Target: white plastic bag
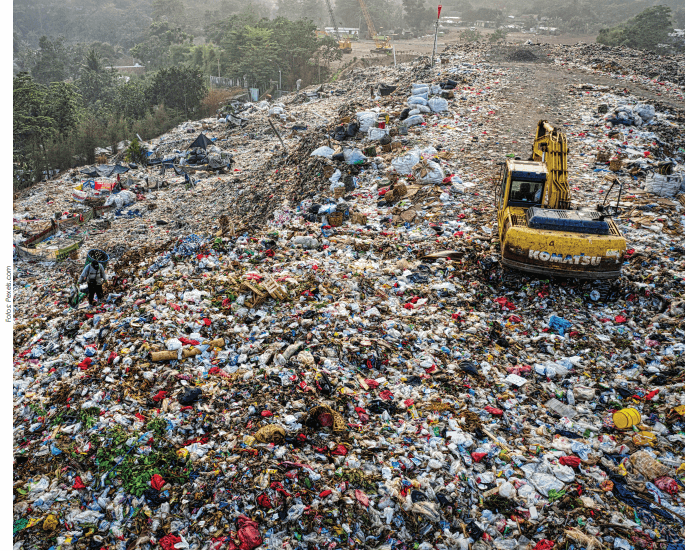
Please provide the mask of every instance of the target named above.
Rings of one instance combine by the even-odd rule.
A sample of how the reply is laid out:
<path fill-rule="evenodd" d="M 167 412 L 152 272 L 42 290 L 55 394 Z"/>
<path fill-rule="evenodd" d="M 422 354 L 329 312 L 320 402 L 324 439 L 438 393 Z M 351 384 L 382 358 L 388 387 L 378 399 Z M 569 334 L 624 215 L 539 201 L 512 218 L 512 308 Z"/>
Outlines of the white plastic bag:
<path fill-rule="evenodd" d="M 425 122 L 423 116 L 418 114 L 419 115 L 414 115 L 409 117 L 403 121 L 402 121 L 405 126 L 412 126 L 424 123 Z"/>
<path fill-rule="evenodd" d="M 442 167 L 437 163 L 426 159 L 424 162 L 416 164 L 413 168 L 412 172 L 417 182 L 424 185 L 429 184 L 440 184 L 445 176 Z"/>
<path fill-rule="evenodd" d="M 413 105 L 417 104 L 422 105 L 428 105 L 428 103 L 427 98 L 418 95 L 416 96 L 413 95 L 408 98 L 407 103 L 409 105 Z"/>
<path fill-rule="evenodd" d="M 384 129 L 372 127 L 368 131 L 367 136 L 369 140 L 380 140 L 388 134 L 388 129 Z"/>
<path fill-rule="evenodd" d="M 655 109 L 653 105 L 645 104 L 638 104 L 633 107 L 633 113 L 638 116 L 642 119 L 643 123 L 650 123 L 654 119 L 655 115 Z"/>
<path fill-rule="evenodd" d="M 431 109 L 427 106 L 423 105 L 414 105 L 412 110 L 409 112 L 408 116 L 411 116 L 424 113 L 431 113 Z"/>
<path fill-rule="evenodd" d="M 357 118 L 359 122 L 359 132 L 367 132 L 370 128 L 374 126 L 378 115 L 374 112 L 364 111 L 366 112 L 360 112 L 356 114 Z"/>
<path fill-rule="evenodd" d="M 343 153 L 346 163 L 351 165 L 356 163 L 360 161 L 365 162 L 366 158 L 362 152 L 359 149 L 355 148 L 353 149 L 345 149 Z"/>
<path fill-rule="evenodd" d="M 182 348 L 182 344 L 179 339 L 171 338 L 173 339 L 168 339 L 165 343 L 166 347 L 168 351 L 173 351 L 178 350 Z"/>
<path fill-rule="evenodd" d="M 110 195 L 105 202 L 105 206 L 115 205 L 117 209 L 121 209 L 122 207 L 127 206 L 134 203 L 136 199 L 136 195 L 132 192 L 127 190 L 124 190 L 116 194 Z"/>
<path fill-rule="evenodd" d="M 334 153 L 334 149 L 331 148 L 326 146 L 322 146 L 314 150 L 310 155 L 311 156 L 317 156 L 321 157 L 330 158 L 332 157 Z"/>
<path fill-rule="evenodd" d="M 404 155 L 392 160 L 391 164 L 398 174 L 403 175 L 407 175 L 412 173 L 412 168 L 418 163 L 420 159 L 420 155 L 418 151 L 413 150 Z"/>
<path fill-rule="evenodd" d="M 652 172 L 646 176 L 645 185 L 645 191 L 663 197 L 673 197 L 680 191 L 684 189 L 684 173 L 677 173 L 670 175 L 662 175 Z"/>
<path fill-rule="evenodd" d="M 446 99 L 438 97 L 439 98 L 433 98 L 428 101 L 429 106 L 433 112 L 442 112 L 448 110 L 448 103 Z"/>

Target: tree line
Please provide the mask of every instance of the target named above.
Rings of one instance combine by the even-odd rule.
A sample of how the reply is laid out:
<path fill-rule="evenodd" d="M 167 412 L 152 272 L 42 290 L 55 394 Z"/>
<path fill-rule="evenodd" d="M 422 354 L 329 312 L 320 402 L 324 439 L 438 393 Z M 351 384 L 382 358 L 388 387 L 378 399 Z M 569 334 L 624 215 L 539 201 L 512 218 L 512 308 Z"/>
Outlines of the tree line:
<path fill-rule="evenodd" d="M 55 39 L 41 37 L 28 71 L 19 71 L 14 78 L 14 187 L 22 187 L 40 180 L 50 170 L 62 170 L 83 164 L 94 163 L 94 148 L 111 146 L 116 153 L 116 143 L 137 136 L 146 139 L 162 134 L 184 120 L 215 114 L 219 104 L 218 92 L 208 91 L 208 76 L 213 74 L 245 80 L 252 86 L 265 90 L 281 76 L 283 84 L 294 84 L 299 77 L 306 83 L 318 77 L 328 78 L 328 63 L 342 56 L 333 38 L 317 39 L 315 24 L 308 20 L 266 19 L 248 11 L 213 22 L 207 44 L 193 45 L 193 38 L 167 19 L 153 20 L 149 27 L 147 38 L 132 48 L 131 52 L 147 65 L 145 75 L 121 74 L 106 66 L 117 54 L 110 45 L 96 42 L 87 50 L 81 44 L 69 45 L 62 36 Z"/>
<path fill-rule="evenodd" d="M 212 103 L 203 74 L 194 69 L 183 67 L 165 68 L 153 74 L 136 80 L 123 78 L 113 71 L 105 68 L 96 52 L 92 49 L 87 56 L 78 79 L 72 82 L 54 81 L 48 84 L 41 83 L 26 72 L 21 72 L 13 78 L 13 184 L 16 191 L 39 181 L 51 171 L 67 169 L 96 162 L 95 147 L 110 147 L 116 154 L 118 142 L 138 136 L 145 140 L 158 136 L 185 120 L 209 115 L 216 105 Z"/>

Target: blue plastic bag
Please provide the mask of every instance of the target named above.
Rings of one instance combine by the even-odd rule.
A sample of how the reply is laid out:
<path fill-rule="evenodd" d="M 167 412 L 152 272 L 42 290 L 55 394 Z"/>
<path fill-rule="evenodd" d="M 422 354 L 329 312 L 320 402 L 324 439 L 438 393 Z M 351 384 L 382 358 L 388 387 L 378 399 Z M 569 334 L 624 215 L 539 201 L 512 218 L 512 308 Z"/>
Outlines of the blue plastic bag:
<path fill-rule="evenodd" d="M 565 331 L 572 327 L 572 323 L 562 318 L 552 315 L 549 320 L 549 326 L 551 330 L 556 331 L 559 335 L 564 337 Z"/>

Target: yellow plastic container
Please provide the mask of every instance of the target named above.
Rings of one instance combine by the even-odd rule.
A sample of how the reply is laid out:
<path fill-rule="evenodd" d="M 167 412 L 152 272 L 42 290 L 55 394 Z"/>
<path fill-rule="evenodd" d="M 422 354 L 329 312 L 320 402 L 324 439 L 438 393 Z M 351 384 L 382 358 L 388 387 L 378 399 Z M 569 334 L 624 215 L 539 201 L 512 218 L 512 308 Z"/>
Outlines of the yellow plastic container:
<path fill-rule="evenodd" d="M 628 429 L 635 425 L 638 425 L 641 421 L 641 415 L 636 409 L 632 408 L 625 408 L 618 411 L 613 414 L 613 421 L 616 427 L 620 429 Z"/>
<path fill-rule="evenodd" d="M 634 435 L 632 439 L 634 444 L 638 446 L 653 446 L 656 440 L 656 436 L 652 432 L 646 431 L 641 431 Z"/>

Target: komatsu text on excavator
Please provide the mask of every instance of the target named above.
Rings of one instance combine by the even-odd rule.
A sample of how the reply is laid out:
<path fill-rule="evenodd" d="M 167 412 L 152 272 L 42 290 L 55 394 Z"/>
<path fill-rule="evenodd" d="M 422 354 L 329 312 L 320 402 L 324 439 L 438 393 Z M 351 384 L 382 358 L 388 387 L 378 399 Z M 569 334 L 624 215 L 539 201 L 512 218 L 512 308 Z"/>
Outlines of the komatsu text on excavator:
<path fill-rule="evenodd" d="M 504 269 L 510 268 L 543 275 L 590 279 L 613 279 L 621 276 L 621 267 L 626 250 L 626 241 L 610 216 L 613 212 L 605 206 L 572 210 L 567 173 L 567 143 L 565 134 L 545 121 L 539 121 L 531 161 L 510 160 L 504 165 L 496 192 L 501 259 Z"/>

